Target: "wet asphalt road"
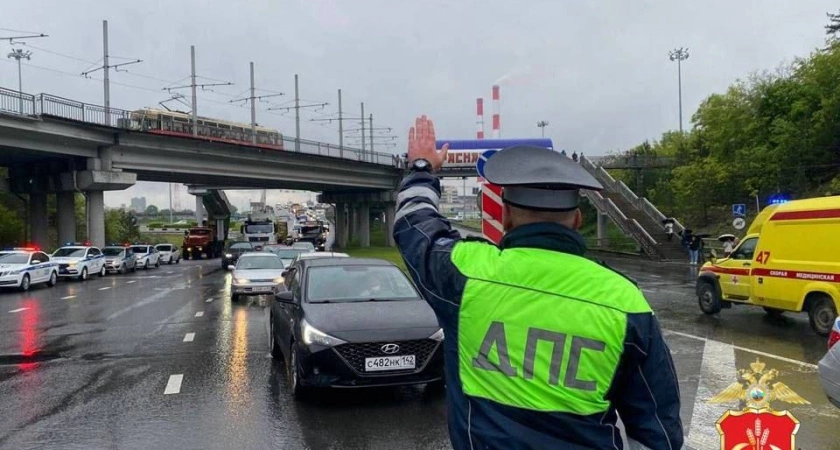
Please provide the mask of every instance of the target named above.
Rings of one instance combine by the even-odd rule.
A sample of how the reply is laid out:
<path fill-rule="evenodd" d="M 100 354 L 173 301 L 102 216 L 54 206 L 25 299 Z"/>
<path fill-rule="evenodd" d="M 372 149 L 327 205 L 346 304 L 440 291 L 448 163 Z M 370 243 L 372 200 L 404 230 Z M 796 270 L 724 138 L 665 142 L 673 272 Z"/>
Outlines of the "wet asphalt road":
<path fill-rule="evenodd" d="M 95 277 L 86 282 L 62 281 L 54 288 L 37 287 L 27 293 L 0 291 L 0 449 L 449 449 L 443 398 L 420 387 L 324 392 L 308 403 L 294 402 L 286 391 L 284 368 L 268 356 L 266 297 L 230 303 L 228 289 L 230 275 L 216 261 L 190 261 L 122 276 Z M 616 259 L 611 263 L 639 281 L 662 324 L 677 365 L 683 402 L 682 416 L 691 448 L 719 449 L 713 422 L 728 407 L 709 405 L 702 401 L 734 381 L 734 368 L 745 368 L 757 357 L 782 373 L 780 379 L 813 404 L 789 408 L 802 423 L 796 446 L 808 449 L 840 449 L 837 436 L 840 412 L 826 401 L 813 366 L 825 352 L 826 340 L 811 333 L 805 315 L 769 319 L 759 308 L 725 309 L 717 319 L 700 314 L 693 293 L 694 270 L 680 264 L 658 264 Z"/>

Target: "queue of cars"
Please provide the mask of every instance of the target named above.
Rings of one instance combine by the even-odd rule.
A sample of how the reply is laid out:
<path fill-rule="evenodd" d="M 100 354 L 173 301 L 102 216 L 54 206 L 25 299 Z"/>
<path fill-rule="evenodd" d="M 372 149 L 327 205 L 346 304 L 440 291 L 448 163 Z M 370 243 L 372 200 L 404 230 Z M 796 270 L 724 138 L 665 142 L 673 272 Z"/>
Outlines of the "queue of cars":
<path fill-rule="evenodd" d="M 159 267 L 161 263 L 176 264 L 180 261 L 180 249 L 169 244 L 158 244 L 112 245 L 101 248 L 84 243 L 68 243 L 56 250 L 51 255 L 34 247 L 11 248 L 0 251 L 0 288 L 15 288 L 22 291 L 28 291 L 32 285 L 43 284 L 54 286 L 59 278 L 66 278 L 84 281 L 93 275 L 104 276 L 109 273 L 125 273 L 153 267 Z"/>

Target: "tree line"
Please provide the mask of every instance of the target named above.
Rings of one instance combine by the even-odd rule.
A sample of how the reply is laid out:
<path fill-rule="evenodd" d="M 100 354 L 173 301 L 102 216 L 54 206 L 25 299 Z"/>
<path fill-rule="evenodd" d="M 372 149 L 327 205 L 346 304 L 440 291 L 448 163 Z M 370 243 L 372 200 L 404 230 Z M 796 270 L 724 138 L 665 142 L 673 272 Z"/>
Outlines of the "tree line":
<path fill-rule="evenodd" d="M 732 203 L 746 203 L 751 213 L 755 211 L 756 199 L 763 209 L 771 197 L 779 195 L 794 199 L 840 194 L 840 44 L 834 35 L 840 31 L 840 14 L 829 14 L 828 39 L 825 47 L 772 71 L 757 73 L 734 83 L 724 92 L 708 96 L 693 115 L 691 130 L 682 133 L 671 131 L 664 133 L 659 140 L 640 144 L 624 152 L 621 156 L 665 157 L 676 164 L 670 169 L 620 170 L 614 174 L 666 213 L 695 226 L 709 225 L 731 217 L 729 210 Z"/>

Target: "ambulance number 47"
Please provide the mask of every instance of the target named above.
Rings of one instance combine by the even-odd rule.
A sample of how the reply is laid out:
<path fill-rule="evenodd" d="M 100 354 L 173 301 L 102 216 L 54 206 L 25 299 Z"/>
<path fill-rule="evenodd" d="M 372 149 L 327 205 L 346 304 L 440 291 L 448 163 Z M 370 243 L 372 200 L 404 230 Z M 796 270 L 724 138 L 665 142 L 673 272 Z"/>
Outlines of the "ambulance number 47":
<path fill-rule="evenodd" d="M 760 251 L 756 257 L 756 262 L 763 264 L 767 264 L 769 260 L 770 256 L 770 252 L 768 251 Z"/>

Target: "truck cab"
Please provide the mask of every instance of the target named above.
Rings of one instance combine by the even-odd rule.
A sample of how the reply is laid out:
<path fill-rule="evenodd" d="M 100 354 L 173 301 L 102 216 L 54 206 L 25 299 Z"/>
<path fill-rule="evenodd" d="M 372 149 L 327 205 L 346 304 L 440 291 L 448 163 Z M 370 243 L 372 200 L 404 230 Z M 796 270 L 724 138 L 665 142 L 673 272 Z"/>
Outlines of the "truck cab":
<path fill-rule="evenodd" d="M 223 242 L 218 239 L 216 228 L 211 226 L 203 226 L 201 227 L 192 227 L 186 232 L 182 246 L 182 256 L 186 259 L 200 259 L 204 257 L 213 258 L 220 256 L 221 254 Z"/>
<path fill-rule="evenodd" d="M 811 326 L 817 334 L 826 335 L 830 332 L 840 306 L 840 216 L 840 196 L 835 196 L 793 201 L 779 205 L 768 206 L 755 218 L 747 233 L 729 257 L 716 259 L 700 267 L 696 288 L 700 309 L 707 314 L 717 314 L 723 309 L 738 305 L 760 306 L 770 315 L 780 315 L 786 312 L 807 312 Z"/>

